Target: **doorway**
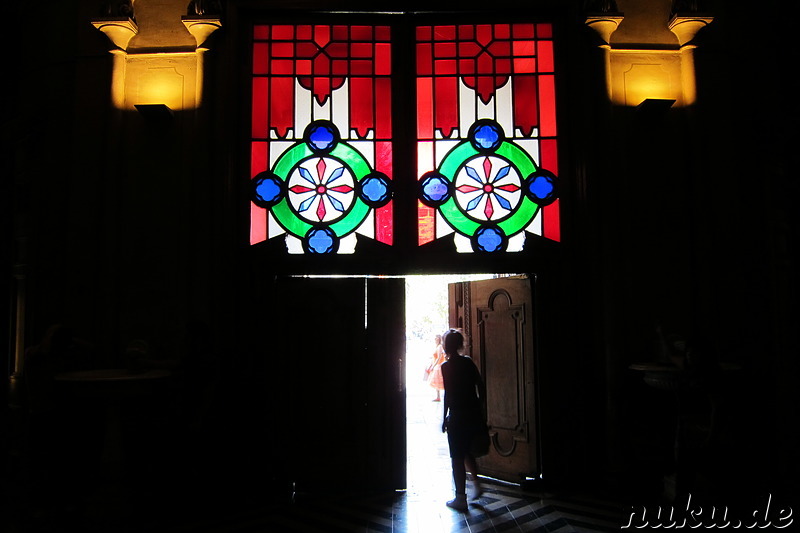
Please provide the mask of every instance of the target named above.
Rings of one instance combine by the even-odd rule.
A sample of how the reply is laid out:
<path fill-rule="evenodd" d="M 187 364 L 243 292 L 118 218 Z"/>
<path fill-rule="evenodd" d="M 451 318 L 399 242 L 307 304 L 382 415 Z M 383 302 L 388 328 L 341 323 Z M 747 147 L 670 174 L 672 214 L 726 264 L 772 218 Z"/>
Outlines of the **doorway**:
<path fill-rule="evenodd" d="M 465 330 L 466 353 L 474 359 L 487 385 L 487 407 L 493 451 L 479 460 L 481 471 L 499 480 L 518 481 L 538 471 L 536 415 L 533 355 L 533 280 L 527 276 L 461 275 L 430 275 L 399 277 L 276 277 L 269 300 L 280 305 L 265 305 L 261 335 L 270 340 L 269 373 L 279 378 L 265 392 L 267 405 L 281 406 L 271 416 L 273 455 L 284 458 L 282 466 L 299 487 L 324 490 L 334 478 L 341 487 L 408 488 L 411 496 L 439 500 L 452 484 L 446 436 L 441 431 L 442 403 L 433 401 L 436 392 L 422 379 L 434 348 L 434 336 L 452 324 Z M 407 312 L 401 319 L 397 313 L 404 304 Z M 323 442 L 325 454 L 318 453 Z"/>
<path fill-rule="evenodd" d="M 441 432 L 442 404 L 435 401 L 436 392 L 424 378 L 425 367 L 431 362 L 435 346 L 434 336 L 452 326 L 461 328 L 465 335 L 465 350 L 479 368 L 487 387 L 487 411 L 492 443 L 490 454 L 478 460 L 481 473 L 504 481 L 521 482 L 540 473 L 537 421 L 536 378 L 534 357 L 535 347 L 534 276 L 474 274 L 467 275 L 406 276 L 406 414 L 407 484 L 410 495 L 423 498 L 428 490 L 433 498 L 441 497 L 443 487 L 451 486 L 449 457 L 446 435 Z"/>
<path fill-rule="evenodd" d="M 488 279 L 496 276 L 489 274 L 449 275 L 414 275 L 405 277 L 406 322 L 406 421 L 407 485 L 408 497 L 413 500 L 437 502 L 444 496 L 449 496 L 452 480 L 447 437 L 441 430 L 442 414 L 442 403 L 435 401 L 437 395 L 426 376 L 425 370 L 431 362 L 435 348 L 435 336 L 449 328 L 449 301 L 448 286 L 452 283 Z"/>

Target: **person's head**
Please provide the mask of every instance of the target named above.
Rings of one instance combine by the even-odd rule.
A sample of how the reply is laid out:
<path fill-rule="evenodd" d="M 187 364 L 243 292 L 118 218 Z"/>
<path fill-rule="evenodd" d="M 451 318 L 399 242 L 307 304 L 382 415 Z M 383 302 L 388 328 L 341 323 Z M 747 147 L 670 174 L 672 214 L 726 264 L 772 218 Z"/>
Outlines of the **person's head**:
<path fill-rule="evenodd" d="M 457 355 L 464 345 L 464 337 L 460 331 L 450 328 L 443 336 L 444 350 L 447 355 Z"/>
<path fill-rule="evenodd" d="M 442 342 L 442 335 L 438 334 L 436 334 L 435 337 L 435 342 L 437 346 L 441 344 Z"/>

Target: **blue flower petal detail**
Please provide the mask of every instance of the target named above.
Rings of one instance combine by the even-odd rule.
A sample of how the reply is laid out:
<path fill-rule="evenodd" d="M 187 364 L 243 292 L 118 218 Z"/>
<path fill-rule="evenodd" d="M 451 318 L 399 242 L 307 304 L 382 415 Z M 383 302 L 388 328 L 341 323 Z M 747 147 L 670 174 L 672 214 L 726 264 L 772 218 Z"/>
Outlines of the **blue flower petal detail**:
<path fill-rule="evenodd" d="M 326 185 L 330 186 L 334 181 L 341 177 L 344 173 L 344 167 L 339 167 L 333 171 L 326 182 Z"/>
<path fill-rule="evenodd" d="M 344 207 L 342 203 L 336 199 L 330 194 L 326 195 L 331 204 L 335 210 L 340 212 L 344 211 Z"/>
<path fill-rule="evenodd" d="M 301 176 L 302 177 L 313 185 L 317 184 L 313 177 L 307 169 L 303 167 L 299 167 L 299 172 Z"/>
<path fill-rule="evenodd" d="M 484 183 L 481 177 L 474 168 L 470 167 L 471 166 L 466 166 L 465 169 L 466 172 L 469 177 L 482 184 Z"/>
<path fill-rule="evenodd" d="M 499 194 L 495 193 L 494 196 L 498 202 L 504 209 L 511 210 L 512 207 L 510 202 Z"/>
<path fill-rule="evenodd" d="M 298 209 L 299 212 L 303 212 L 309 209 L 310 207 L 317 195 L 315 194 L 309 198 L 301 203 Z"/>
<path fill-rule="evenodd" d="M 476 208 L 478 204 L 483 197 L 485 195 L 481 194 L 477 195 L 474 199 L 469 202 L 466 208 L 467 211 L 470 211 Z"/>
<path fill-rule="evenodd" d="M 510 169 L 510 165 L 507 165 L 499 170 L 496 175 L 493 181 L 497 181 L 505 177 L 509 173 Z"/>

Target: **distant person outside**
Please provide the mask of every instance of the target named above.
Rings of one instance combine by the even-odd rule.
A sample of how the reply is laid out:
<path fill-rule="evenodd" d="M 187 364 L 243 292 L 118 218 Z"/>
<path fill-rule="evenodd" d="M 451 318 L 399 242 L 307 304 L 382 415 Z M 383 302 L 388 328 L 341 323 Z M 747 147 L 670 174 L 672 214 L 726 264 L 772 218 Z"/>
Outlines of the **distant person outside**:
<path fill-rule="evenodd" d="M 436 346 L 432 356 L 432 360 L 428 368 L 428 384 L 436 390 L 436 395 L 433 401 L 437 402 L 441 401 L 441 393 L 444 389 L 444 384 L 442 375 L 441 366 L 446 359 L 446 355 L 442 345 L 442 335 L 436 334 L 435 339 Z"/>

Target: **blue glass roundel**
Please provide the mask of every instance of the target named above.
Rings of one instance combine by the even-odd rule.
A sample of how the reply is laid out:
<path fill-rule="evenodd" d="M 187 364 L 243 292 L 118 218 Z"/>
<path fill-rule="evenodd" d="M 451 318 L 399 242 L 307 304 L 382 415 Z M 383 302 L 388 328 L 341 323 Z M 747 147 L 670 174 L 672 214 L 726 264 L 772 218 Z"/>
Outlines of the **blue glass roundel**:
<path fill-rule="evenodd" d="M 468 135 L 471 143 L 475 149 L 481 152 L 493 152 L 504 142 L 504 134 L 502 129 L 499 124 L 492 120 L 485 119 L 477 121 L 471 128 Z"/>
<path fill-rule="evenodd" d="M 314 227 L 308 232 L 303 240 L 303 247 L 307 253 L 316 254 L 324 254 L 335 253 L 338 248 L 339 239 L 329 227 Z"/>
<path fill-rule="evenodd" d="M 262 172 L 255 176 L 251 181 L 251 185 L 252 189 L 251 194 L 253 203 L 262 208 L 270 208 L 282 200 L 285 195 L 285 186 L 284 182 L 274 174 L 270 172 Z"/>
<path fill-rule="evenodd" d="M 480 252 L 496 252 L 505 250 L 508 242 L 506 236 L 501 229 L 495 226 L 483 226 L 478 229 L 472 237 L 472 246 L 475 251 Z"/>
<path fill-rule="evenodd" d="M 525 191 L 529 198 L 540 206 L 550 205 L 558 196 L 557 178 L 551 172 L 544 170 L 539 170 L 538 172 L 530 175 L 525 182 Z"/>
<path fill-rule="evenodd" d="M 332 122 L 324 120 L 318 120 L 311 123 L 306 127 L 303 137 L 310 149 L 316 153 L 326 153 L 333 149 L 339 141 L 340 137 L 338 129 Z"/>
<path fill-rule="evenodd" d="M 390 181 L 387 176 L 379 172 L 373 172 L 366 176 L 359 182 L 360 190 L 360 197 L 365 203 L 371 207 L 381 207 L 390 201 L 392 196 L 391 185 Z"/>
<path fill-rule="evenodd" d="M 447 201 L 452 196 L 450 181 L 440 174 L 433 172 L 428 172 L 421 177 L 420 184 L 420 193 L 419 198 L 424 204 L 433 207 L 438 207 Z"/>

